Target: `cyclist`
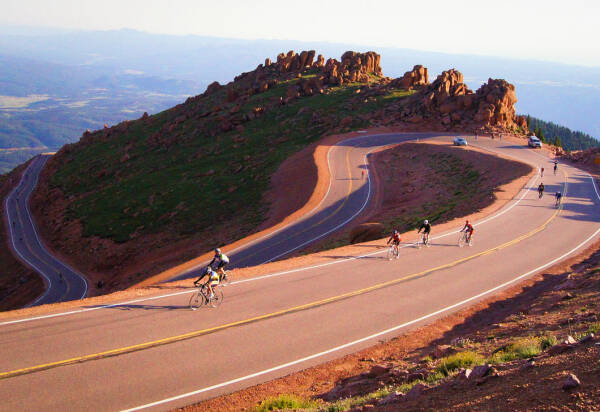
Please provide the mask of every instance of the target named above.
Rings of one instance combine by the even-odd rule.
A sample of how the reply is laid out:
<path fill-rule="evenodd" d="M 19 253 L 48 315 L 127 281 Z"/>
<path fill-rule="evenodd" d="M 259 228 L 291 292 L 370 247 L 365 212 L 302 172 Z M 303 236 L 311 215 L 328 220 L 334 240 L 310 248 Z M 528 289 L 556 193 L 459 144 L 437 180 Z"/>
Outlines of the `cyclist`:
<path fill-rule="evenodd" d="M 559 206 L 561 202 L 562 197 L 562 193 L 559 191 L 558 190 L 555 194 L 556 202 L 556 206 Z"/>
<path fill-rule="evenodd" d="M 543 183 L 540 183 L 539 187 L 538 185 L 538 190 L 539 198 L 542 198 L 543 197 L 544 187 Z"/>
<path fill-rule="evenodd" d="M 431 230 L 431 226 L 428 220 L 426 218 L 421 225 L 418 230 L 418 235 L 423 229 L 424 239 L 424 244 L 428 246 L 429 237 Z"/>
<path fill-rule="evenodd" d="M 389 245 L 391 241 L 395 249 L 396 255 L 396 259 L 400 258 L 399 257 L 398 248 L 401 241 L 401 238 L 399 232 L 395 229 L 393 233 L 391 236 L 388 240 L 387 243 Z"/>
<path fill-rule="evenodd" d="M 465 226 L 461 230 L 460 232 L 466 232 L 467 234 L 467 242 L 469 245 L 470 246 L 472 245 L 471 241 L 473 233 L 474 233 L 474 229 L 469 220 L 466 220 Z"/>
<path fill-rule="evenodd" d="M 556 175 L 558 167 L 558 161 L 555 160 L 554 163 L 554 174 Z"/>
<path fill-rule="evenodd" d="M 211 294 L 207 297 L 211 300 L 214 296 L 213 286 L 218 286 L 220 278 L 218 273 L 213 270 L 209 264 L 203 271 L 198 279 L 194 282 L 194 286 L 198 287 L 201 280 L 206 276 L 208 276 L 208 279 L 206 283 L 210 293 Z"/>
<path fill-rule="evenodd" d="M 229 263 L 229 259 L 224 253 L 223 254 L 219 248 L 215 248 L 214 250 L 215 254 L 213 258 L 209 264 L 209 267 L 214 268 L 213 264 L 217 264 L 216 270 L 219 274 L 219 282 L 225 274 L 225 266 Z"/>
<path fill-rule="evenodd" d="M 544 171 L 544 167 L 541 167 L 541 177 L 543 178 Z"/>

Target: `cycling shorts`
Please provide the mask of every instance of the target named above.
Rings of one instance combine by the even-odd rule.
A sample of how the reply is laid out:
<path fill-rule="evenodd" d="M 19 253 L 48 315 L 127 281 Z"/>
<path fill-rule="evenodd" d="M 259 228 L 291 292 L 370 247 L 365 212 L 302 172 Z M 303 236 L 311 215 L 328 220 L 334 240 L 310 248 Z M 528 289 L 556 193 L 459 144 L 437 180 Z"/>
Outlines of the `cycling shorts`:
<path fill-rule="evenodd" d="M 394 240 L 396 239 L 392 240 L 392 245 L 399 246 L 400 244 L 400 240 Z"/>

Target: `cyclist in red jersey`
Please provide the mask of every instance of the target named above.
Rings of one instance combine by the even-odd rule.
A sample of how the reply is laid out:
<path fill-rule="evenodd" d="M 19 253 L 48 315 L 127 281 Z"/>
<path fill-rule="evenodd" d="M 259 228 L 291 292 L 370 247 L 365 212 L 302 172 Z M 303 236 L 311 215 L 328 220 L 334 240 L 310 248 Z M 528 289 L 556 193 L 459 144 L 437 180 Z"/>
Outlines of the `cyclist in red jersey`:
<path fill-rule="evenodd" d="M 472 244 L 471 242 L 474 231 L 474 229 L 469 220 L 466 220 L 465 226 L 461 230 L 461 232 L 467 232 L 467 243 L 468 243 L 470 247 Z"/>
<path fill-rule="evenodd" d="M 387 242 L 388 246 L 391 242 L 393 244 L 396 249 L 396 258 L 398 259 L 399 257 L 397 251 L 398 253 L 398 248 L 400 244 L 401 240 L 401 238 L 399 232 L 396 230 L 395 229 L 393 233 L 391 236 L 388 240 Z"/>
<path fill-rule="evenodd" d="M 387 244 L 390 244 L 392 241 L 393 243 L 393 244 L 397 246 L 400 244 L 401 240 L 401 238 L 398 231 L 396 230 L 394 230 L 394 231 L 390 238 L 388 239 Z"/>

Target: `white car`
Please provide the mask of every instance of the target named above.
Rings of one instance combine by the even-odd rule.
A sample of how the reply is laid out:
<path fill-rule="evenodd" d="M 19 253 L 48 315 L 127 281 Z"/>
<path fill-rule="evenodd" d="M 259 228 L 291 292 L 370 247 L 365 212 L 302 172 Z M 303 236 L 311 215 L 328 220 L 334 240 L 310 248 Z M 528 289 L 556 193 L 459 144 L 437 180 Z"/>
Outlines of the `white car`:
<path fill-rule="evenodd" d="M 534 148 L 542 148 L 542 144 L 541 140 L 537 137 L 533 135 L 528 138 L 528 146 Z"/>
<path fill-rule="evenodd" d="M 459 146 L 467 146 L 467 140 L 464 138 L 460 137 L 456 137 L 453 142 L 454 145 Z"/>

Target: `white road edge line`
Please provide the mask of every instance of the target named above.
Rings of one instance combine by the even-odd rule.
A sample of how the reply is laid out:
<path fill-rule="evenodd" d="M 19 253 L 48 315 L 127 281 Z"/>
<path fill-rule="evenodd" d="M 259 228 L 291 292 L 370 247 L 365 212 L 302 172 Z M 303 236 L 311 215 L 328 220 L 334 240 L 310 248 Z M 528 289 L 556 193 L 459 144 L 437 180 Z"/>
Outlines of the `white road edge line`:
<path fill-rule="evenodd" d="M 146 301 L 181 295 L 193 292 L 193 289 L 184 291 L 161 295 L 148 297 L 106 305 L 46 315 L 42 315 L 38 316 L 10 321 L 0 322 L 0 326 L 50 318 L 58 317 L 76 314 L 103 309 L 111 308 Z M 387 252 L 384 250 L 378 250 L 378 251 L 356 256 L 349 257 L 345 259 L 304 267 L 289 270 L 231 282 L 231 285 L 250 282 L 272 278 L 299 272 L 347 262 Z M 537 175 L 532 177 L 522 190 L 522 194 L 513 204 L 508 207 L 503 208 L 497 213 L 475 224 L 475 227 L 499 217 L 513 208 L 529 193 L 529 188 L 537 182 Z M 456 230 L 451 230 L 438 236 L 432 237 L 433 241 L 459 232 Z M 412 244 L 405 244 L 400 248 L 412 247 Z M 387 136 L 385 135 L 373 135 L 376 136 Z M 363 136 L 367 138 L 372 136 Z M 352 140 L 357 138 L 347 139 Z M 598 192 L 596 191 L 599 198 Z"/>
<path fill-rule="evenodd" d="M 41 241 L 38 235 L 37 230 L 34 219 L 31 215 L 29 207 L 29 199 L 33 191 L 38 183 L 39 177 L 39 173 L 38 173 L 32 187 L 31 191 L 27 194 L 27 198 L 25 200 L 26 211 L 32 227 L 34 234 L 39 246 L 51 259 L 52 263 L 57 263 L 58 265 L 68 269 L 79 277 L 85 286 L 84 291 L 82 295 L 79 299 L 85 298 L 88 288 L 88 284 L 86 279 L 84 276 L 67 264 L 57 259 L 54 255 L 49 253 L 46 248 Z M 44 161 L 45 166 L 46 161 Z M 43 168 L 43 165 L 40 167 Z"/>
<path fill-rule="evenodd" d="M 599 233 L 599 229 L 573 249 L 547 263 L 502 284 L 456 303 L 415 319 L 393 327 L 342 345 L 311 355 L 261 371 L 194 391 L 124 410 L 122 412 L 130 412 L 148 408 L 213 390 L 256 377 L 291 366 L 335 352 L 398 330 L 440 314 L 470 302 L 507 286 L 521 279 L 544 269 L 569 255 L 580 248 L 587 243 Z"/>
<path fill-rule="evenodd" d="M 33 302 L 29 305 L 33 305 L 48 294 L 52 285 L 50 278 L 40 269 L 33 263 L 26 258 L 21 252 L 15 243 L 15 236 L 11 222 L 11 218 L 9 206 L 9 202 L 14 196 L 15 191 L 20 187 L 24 177 L 31 166 L 32 168 L 33 162 L 24 172 L 21 180 L 17 186 L 12 190 L 5 200 L 5 208 L 7 216 L 8 223 L 11 241 L 14 251 L 18 254 L 20 258 L 36 270 L 40 274 L 44 277 L 48 285 L 47 289 Z"/>

